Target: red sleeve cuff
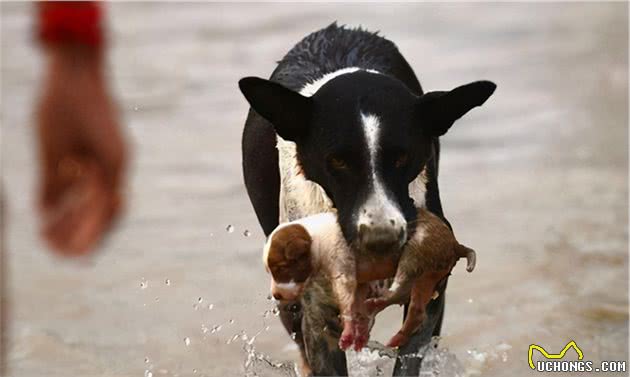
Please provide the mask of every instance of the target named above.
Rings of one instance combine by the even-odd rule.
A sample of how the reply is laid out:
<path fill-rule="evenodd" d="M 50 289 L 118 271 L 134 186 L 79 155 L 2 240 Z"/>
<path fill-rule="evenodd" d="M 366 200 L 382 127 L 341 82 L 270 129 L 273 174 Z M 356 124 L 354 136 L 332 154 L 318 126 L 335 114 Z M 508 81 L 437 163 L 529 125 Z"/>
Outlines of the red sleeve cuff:
<path fill-rule="evenodd" d="M 104 43 L 102 21 L 102 10 L 100 4 L 96 2 L 79 2 L 65 1 L 61 2 L 45 1 L 38 4 L 38 37 L 41 42 L 45 44 L 81 44 L 95 47 L 99 47 Z"/>

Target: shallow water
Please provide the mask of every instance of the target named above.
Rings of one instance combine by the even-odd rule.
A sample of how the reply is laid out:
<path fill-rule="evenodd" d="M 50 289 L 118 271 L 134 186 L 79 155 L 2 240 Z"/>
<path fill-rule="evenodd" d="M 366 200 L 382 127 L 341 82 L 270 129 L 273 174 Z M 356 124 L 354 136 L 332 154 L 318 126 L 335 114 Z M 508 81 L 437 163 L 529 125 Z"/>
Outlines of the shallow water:
<path fill-rule="evenodd" d="M 7 201 L 7 238 L 11 308 L 10 376 L 208 376 L 246 374 L 265 376 L 291 376 L 297 352 L 272 311 L 273 305 L 267 298 L 267 278 L 259 260 L 263 237 L 245 193 L 240 172 L 240 136 L 247 108 L 235 85 L 240 76 L 268 76 L 279 58 L 302 36 L 335 20 L 376 30 L 397 43 L 427 90 L 444 89 L 478 79 L 492 79 L 499 87 L 485 106 L 464 117 L 444 138 L 439 180 L 445 211 L 460 240 L 478 250 L 478 267 L 470 276 L 458 265 L 449 283 L 445 321 L 439 347 L 428 349 L 423 376 L 531 376 L 527 361 L 528 344 L 535 343 L 555 352 L 574 339 L 590 360 L 625 360 L 628 356 L 628 165 L 627 102 L 628 12 L 626 4 L 422 4 L 388 5 L 285 4 L 125 3 L 108 4 L 111 33 L 111 75 L 134 149 L 127 215 L 102 252 L 92 259 L 69 263 L 51 256 L 36 236 L 36 220 L 32 211 L 35 173 L 31 113 L 41 68 L 41 56 L 31 41 L 32 7 L 24 3 L 1 4 L 2 179 Z M 367 355 L 352 355 L 353 375 L 391 373 L 391 360 L 374 361 Z M 383 342 L 398 329 L 401 310 L 393 307 L 379 317 L 373 338 Z"/>

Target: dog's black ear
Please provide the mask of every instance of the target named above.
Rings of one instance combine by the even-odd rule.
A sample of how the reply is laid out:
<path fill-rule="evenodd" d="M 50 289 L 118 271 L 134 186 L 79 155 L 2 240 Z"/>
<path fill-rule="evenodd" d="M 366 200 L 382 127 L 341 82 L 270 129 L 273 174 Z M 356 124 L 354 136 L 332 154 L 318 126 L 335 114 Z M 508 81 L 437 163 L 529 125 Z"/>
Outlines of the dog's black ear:
<path fill-rule="evenodd" d="M 456 88 L 450 91 L 441 91 L 429 92 L 421 96 L 417 105 L 417 110 L 424 130 L 431 136 L 440 136 L 444 135 L 456 120 L 460 118 L 473 108 L 482 105 L 492 95 L 496 88 L 496 84 L 489 81 L 477 81 Z"/>
<path fill-rule="evenodd" d="M 307 132 L 307 125 L 311 115 L 312 107 L 312 99 L 301 95 L 279 84 L 263 79 L 255 77 L 247 77 L 239 80 L 239 88 L 253 109 L 264 118 L 271 122 L 277 132 L 284 140 L 295 141 Z"/>

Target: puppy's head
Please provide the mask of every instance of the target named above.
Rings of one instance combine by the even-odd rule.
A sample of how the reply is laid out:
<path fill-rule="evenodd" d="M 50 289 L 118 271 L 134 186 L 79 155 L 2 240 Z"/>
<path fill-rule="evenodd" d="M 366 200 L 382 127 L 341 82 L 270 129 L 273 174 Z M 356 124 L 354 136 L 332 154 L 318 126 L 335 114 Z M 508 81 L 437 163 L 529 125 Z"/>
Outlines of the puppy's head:
<path fill-rule="evenodd" d="M 271 293 L 274 298 L 278 300 L 294 300 L 298 298 L 302 291 L 306 281 L 312 272 L 311 248 L 312 240 L 311 236 L 303 226 L 299 224 L 292 224 L 281 227 L 273 232 L 266 244 L 263 261 L 267 270 L 272 276 L 271 289 Z"/>

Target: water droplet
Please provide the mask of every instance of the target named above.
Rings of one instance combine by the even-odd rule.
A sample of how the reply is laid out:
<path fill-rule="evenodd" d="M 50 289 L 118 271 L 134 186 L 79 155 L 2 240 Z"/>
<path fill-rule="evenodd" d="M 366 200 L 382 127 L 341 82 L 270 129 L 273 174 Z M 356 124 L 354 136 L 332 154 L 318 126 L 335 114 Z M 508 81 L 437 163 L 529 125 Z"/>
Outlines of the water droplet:
<path fill-rule="evenodd" d="M 197 373 L 197 369 L 193 369 L 192 371 L 194 375 L 195 374 Z"/>
<path fill-rule="evenodd" d="M 144 362 L 146 364 L 150 362 L 148 361 L 150 361 L 148 357 L 145 357 Z"/>
<path fill-rule="evenodd" d="M 195 304 L 192 305 L 194 310 L 196 311 L 197 309 L 198 311 L 199 305 L 195 303 Z"/>
<path fill-rule="evenodd" d="M 292 332 L 290 336 L 291 338 L 291 339 L 295 340 L 296 338 L 296 334 L 297 336 L 296 332 Z"/>
<path fill-rule="evenodd" d="M 160 301 L 159 297 L 156 296 L 155 298 L 155 302 L 159 302 Z"/>
<path fill-rule="evenodd" d="M 235 229 L 233 225 L 229 224 L 231 225 L 227 225 L 226 230 L 229 233 L 233 233 Z"/>
<path fill-rule="evenodd" d="M 276 316 L 278 316 L 280 314 L 280 310 L 276 307 L 274 309 L 273 307 L 272 313 Z"/>
<path fill-rule="evenodd" d="M 143 277 L 140 283 L 140 288 L 142 289 L 146 289 L 148 285 L 148 283 Z"/>
<path fill-rule="evenodd" d="M 185 345 L 188 346 L 190 345 L 191 341 L 189 337 L 185 337 L 184 340 Z"/>
<path fill-rule="evenodd" d="M 384 373 L 383 369 L 381 367 L 377 366 L 376 367 L 376 376 L 382 376 Z"/>
<path fill-rule="evenodd" d="M 171 285 L 171 283 L 170 279 L 166 279 L 165 282 L 166 285 L 169 286 Z"/>
<path fill-rule="evenodd" d="M 214 304 L 209 304 L 208 306 L 208 310 L 213 310 L 214 306 Z"/>
<path fill-rule="evenodd" d="M 203 301 L 203 298 L 201 297 L 199 297 L 198 300 L 197 300 L 200 305 Z"/>
<path fill-rule="evenodd" d="M 468 298 L 467 302 L 469 303 L 473 303 L 473 299 L 472 298 Z"/>
<path fill-rule="evenodd" d="M 275 299 L 270 295 L 272 294 L 268 294 L 266 298 L 268 301 L 271 301 Z"/>
<path fill-rule="evenodd" d="M 153 375 L 153 373 L 151 371 L 147 370 L 145 370 L 144 375 L 144 377 L 152 377 Z"/>
<path fill-rule="evenodd" d="M 209 330 L 209 328 L 204 324 L 202 324 L 201 326 L 201 330 L 205 335 Z"/>
<path fill-rule="evenodd" d="M 139 107 L 138 109 L 138 106 L 134 106 L 133 110 L 136 111 L 138 111 Z"/>
<path fill-rule="evenodd" d="M 230 319 L 229 322 L 230 324 L 234 324 L 235 322 L 235 320 L 234 319 Z"/>
<path fill-rule="evenodd" d="M 222 325 L 216 325 L 212 327 L 211 333 L 215 333 L 221 331 L 222 327 Z"/>
<path fill-rule="evenodd" d="M 250 237 L 251 233 L 249 230 L 245 230 L 243 233 L 244 236 L 246 237 Z"/>
<path fill-rule="evenodd" d="M 270 326 L 268 324 L 265 328 L 265 331 L 269 331 L 270 330 Z"/>

